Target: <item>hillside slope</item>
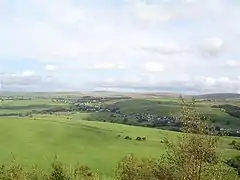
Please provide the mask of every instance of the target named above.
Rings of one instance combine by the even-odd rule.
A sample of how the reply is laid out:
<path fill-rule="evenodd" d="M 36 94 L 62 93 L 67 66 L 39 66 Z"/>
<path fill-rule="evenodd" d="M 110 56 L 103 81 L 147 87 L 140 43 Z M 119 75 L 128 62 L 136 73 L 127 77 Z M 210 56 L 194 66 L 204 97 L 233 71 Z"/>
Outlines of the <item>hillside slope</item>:
<path fill-rule="evenodd" d="M 236 93 L 215 93 L 211 94 L 205 94 L 193 96 L 197 99 L 213 99 L 220 100 L 235 99 L 240 99 L 240 94 Z"/>
<path fill-rule="evenodd" d="M 79 163 L 88 165 L 95 170 L 97 169 L 108 176 L 111 176 L 113 172 L 112 169 L 121 158 L 126 155 L 132 153 L 142 157 L 157 157 L 165 152 L 165 145 L 159 141 L 167 137 L 170 140 L 175 140 L 179 133 L 154 129 L 129 126 L 117 124 L 94 122 L 81 120 L 79 117 L 71 120 L 67 120 L 66 116 L 50 116 L 44 115 L 42 116 L 36 116 L 34 118 L 0 118 L 0 143 L 5 145 L 0 147 L 0 160 L 2 163 L 9 162 L 11 158 L 10 152 L 12 152 L 18 163 L 20 163 L 27 167 L 31 167 L 34 163 L 41 167 L 46 168 L 55 154 L 58 155 L 59 159 L 67 163 L 72 164 Z M 237 152 L 231 149 L 227 144 L 232 139 L 227 138 L 222 146 L 225 150 L 225 158 L 236 154 Z M 138 136 L 147 137 L 147 141 L 138 141 L 134 139 Z M 134 140 L 125 140 L 124 136 L 130 136 Z"/>

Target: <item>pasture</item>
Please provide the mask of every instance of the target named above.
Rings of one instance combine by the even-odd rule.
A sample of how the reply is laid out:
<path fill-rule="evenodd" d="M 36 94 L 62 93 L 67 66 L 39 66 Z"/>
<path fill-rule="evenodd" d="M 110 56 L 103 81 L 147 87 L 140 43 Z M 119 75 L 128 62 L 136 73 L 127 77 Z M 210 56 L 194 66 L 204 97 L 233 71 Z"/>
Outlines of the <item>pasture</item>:
<path fill-rule="evenodd" d="M 150 128 L 130 126 L 119 124 L 103 122 L 89 121 L 92 113 L 73 112 L 71 113 L 34 114 L 31 117 L 5 116 L 0 117 L 0 141 L 1 145 L 0 152 L 0 163 L 10 163 L 14 155 L 17 162 L 28 168 L 35 164 L 44 169 L 48 168 L 55 155 L 57 155 L 60 160 L 69 165 L 78 163 L 90 166 L 93 170 L 97 170 L 109 177 L 113 175 L 113 170 L 120 159 L 127 155 L 132 153 L 140 157 L 158 157 L 165 153 L 165 144 L 160 142 L 167 137 L 171 141 L 177 140 L 177 138 L 181 133 Z M 176 99 L 171 101 L 170 99 L 163 100 L 155 99 L 150 99 L 138 100 L 127 100 L 107 104 L 120 107 L 123 112 L 149 112 L 160 114 L 179 113 L 180 106 Z M 25 113 L 34 110 L 42 110 L 59 106 L 68 106 L 68 104 L 53 102 L 49 99 L 39 99 L 35 98 L 31 100 L 2 101 L 0 108 L 0 114 L 18 112 Z M 229 144 L 234 139 L 229 137 L 222 138 L 222 143 L 219 149 L 223 152 L 224 158 L 229 158 L 238 154 L 237 150 L 233 150 Z M 230 116 L 216 109 L 209 111 L 209 104 L 205 103 L 199 103 L 197 107 L 205 112 L 210 112 L 215 116 L 224 118 L 229 118 Z M 146 141 L 140 141 L 134 140 L 138 137 L 146 137 Z M 235 123 L 235 119 L 230 119 L 232 124 L 237 125 L 239 121 Z M 123 139 L 127 136 L 131 137 L 132 140 Z M 221 118 L 218 121 L 221 123 Z"/>
<path fill-rule="evenodd" d="M 0 118 L 0 142 L 2 145 L 0 151 L 0 162 L 5 163 L 10 162 L 12 157 L 10 153 L 11 151 L 18 162 L 28 167 L 34 164 L 36 164 L 43 168 L 49 165 L 50 160 L 53 159 L 54 155 L 58 155 L 60 160 L 70 164 L 79 162 L 79 163 L 88 165 L 95 170 L 98 169 L 102 172 L 110 175 L 117 162 L 124 156 L 131 153 L 138 154 L 136 155 L 150 157 L 148 156 L 156 157 L 164 152 L 164 145 L 160 143 L 161 139 L 168 135 L 172 137 L 174 133 L 144 128 L 124 126 L 124 125 L 86 121 L 79 119 L 66 120 L 66 116 L 38 116 L 34 119 L 26 118 Z M 146 136 L 148 140 L 139 142 L 135 140 L 125 140 L 124 137 L 128 135 L 134 139 L 138 136 Z M 118 138 L 116 135 L 122 135 Z"/>
<path fill-rule="evenodd" d="M 107 176 L 112 176 L 113 171 L 112 170 L 120 159 L 126 155 L 133 153 L 140 157 L 158 157 L 165 152 L 165 144 L 161 143 L 164 137 L 174 141 L 179 133 L 161 130 L 139 127 L 129 126 L 117 124 L 96 122 L 92 121 L 87 121 L 80 119 L 74 119 L 68 120 L 67 116 L 43 115 L 32 118 L 0 118 L 0 142 L 2 145 L 0 149 L 0 161 L 3 163 L 7 163 L 11 161 L 12 158 L 11 151 L 18 163 L 22 164 L 26 167 L 30 167 L 35 164 L 42 168 L 46 168 L 54 157 L 54 154 L 58 156 L 60 160 L 70 165 L 78 163 L 89 165 L 93 170 L 98 170 Z M 225 158 L 227 158 L 237 154 L 237 151 L 233 150 L 227 144 L 231 142 L 231 138 L 225 138 L 222 147 Z M 137 141 L 134 139 L 138 136 L 143 137 L 143 136 L 147 137 L 147 141 Z M 133 140 L 125 140 L 124 136 L 130 136 Z"/>
<path fill-rule="evenodd" d="M 1 102 L 0 103 L 0 116 L 1 114 L 16 113 L 25 113 L 29 112 L 33 110 L 43 110 L 55 107 L 66 106 L 68 105 L 63 103 L 52 102 L 51 99 L 33 99 L 31 100 L 5 100 Z"/>

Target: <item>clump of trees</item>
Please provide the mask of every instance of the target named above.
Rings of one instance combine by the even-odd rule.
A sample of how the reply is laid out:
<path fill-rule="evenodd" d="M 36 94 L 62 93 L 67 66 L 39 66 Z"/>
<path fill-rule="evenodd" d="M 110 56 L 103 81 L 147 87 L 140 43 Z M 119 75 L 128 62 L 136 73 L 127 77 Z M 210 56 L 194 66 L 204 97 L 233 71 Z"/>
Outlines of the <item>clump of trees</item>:
<path fill-rule="evenodd" d="M 234 140 L 228 145 L 230 145 L 234 148 L 232 149 L 240 150 L 240 142 L 238 142 L 235 140 Z"/>
<path fill-rule="evenodd" d="M 135 138 L 135 140 L 140 141 L 146 141 L 146 137 L 139 137 L 139 136 Z M 125 136 L 124 140 L 125 139 L 127 140 L 131 140 L 133 139 L 129 136 Z M 119 136 L 121 135 L 117 135 L 117 138 L 121 137 Z"/>
<path fill-rule="evenodd" d="M 227 164 L 235 169 L 238 173 L 238 174 L 240 178 L 240 156 L 235 156 L 237 157 L 234 157 L 226 161 L 226 165 Z"/>
<path fill-rule="evenodd" d="M 143 139 L 141 137 L 137 137 L 136 140 L 141 141 Z"/>
<path fill-rule="evenodd" d="M 215 108 L 220 108 L 224 110 L 225 112 L 234 117 L 240 118 L 240 107 L 228 104 L 223 104 L 225 105 L 217 105 L 211 106 Z"/>
<path fill-rule="evenodd" d="M 126 135 L 124 139 L 128 140 L 132 140 L 132 138 L 128 136 L 127 137 Z"/>
<path fill-rule="evenodd" d="M 184 133 L 179 136 L 178 141 L 170 142 L 166 143 L 167 154 L 157 159 L 140 159 L 132 155 L 127 157 L 120 161 L 116 169 L 116 178 L 119 180 L 143 180 L 147 179 L 156 180 L 224 180 L 230 179 L 233 180 L 238 179 L 237 174 L 234 170 L 223 162 L 217 148 L 219 144 L 219 139 L 216 132 L 211 128 L 209 126 L 208 118 L 205 117 L 195 109 L 195 99 L 191 103 L 187 103 L 182 99 L 181 121 L 182 125 L 182 130 Z"/>

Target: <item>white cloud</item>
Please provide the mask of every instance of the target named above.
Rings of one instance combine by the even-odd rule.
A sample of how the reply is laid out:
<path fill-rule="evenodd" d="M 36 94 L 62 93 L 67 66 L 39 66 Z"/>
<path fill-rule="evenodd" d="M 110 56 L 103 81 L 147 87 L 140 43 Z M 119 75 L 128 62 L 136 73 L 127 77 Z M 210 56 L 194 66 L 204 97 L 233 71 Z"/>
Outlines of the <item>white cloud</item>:
<path fill-rule="evenodd" d="M 20 73 L 3 73 L 0 77 L 4 85 L 33 85 L 39 83 L 41 81 L 41 77 L 37 75 L 32 71 L 27 70 Z"/>
<path fill-rule="evenodd" d="M 205 77 L 202 79 L 204 84 L 207 86 L 214 86 L 216 82 L 216 80 L 214 78 L 210 77 Z"/>
<path fill-rule="evenodd" d="M 157 21 L 164 22 L 169 21 L 173 16 L 173 14 L 167 10 L 161 9 L 161 6 L 157 5 L 150 5 L 143 1 L 138 1 L 134 3 L 133 7 L 133 11 L 136 16 L 142 20 L 149 22 L 159 22 Z"/>
<path fill-rule="evenodd" d="M 119 79 L 117 78 L 111 81 L 112 82 L 104 80 L 97 82 L 97 85 L 100 87 L 112 88 L 125 89 L 148 90 L 159 91 L 163 91 L 167 90 L 168 91 L 184 93 L 185 92 L 202 93 L 206 93 L 221 92 L 219 93 L 233 92 L 237 93 L 240 88 L 240 79 L 238 79 L 232 80 L 226 77 L 215 78 L 211 77 L 193 77 L 185 79 L 171 80 L 165 80 L 161 78 L 150 79 L 145 77 L 139 78 L 136 82 L 136 79 L 130 77 L 130 79 L 122 78 Z"/>
<path fill-rule="evenodd" d="M 226 61 L 223 65 L 224 67 L 235 68 L 240 68 L 240 62 L 232 60 L 228 60 L 230 61 Z"/>
<path fill-rule="evenodd" d="M 1 74 L 1 77 L 32 77 L 36 75 L 33 71 L 27 70 L 24 71 L 20 73 L 5 73 Z"/>
<path fill-rule="evenodd" d="M 25 68 L 33 70 L 20 73 L 12 73 L 11 77 L 24 76 L 39 78 L 45 75 L 46 71 L 63 70 L 54 72 L 54 78 L 65 80 L 74 87 L 82 87 L 76 79 L 81 78 L 87 84 L 92 78 L 99 82 L 110 76 L 116 79 L 116 83 L 121 83 L 131 86 L 131 81 L 138 87 L 171 87 L 179 86 L 208 91 L 218 90 L 225 84 L 230 85 L 223 90 L 235 91 L 238 86 L 234 78 L 239 76 L 238 70 L 239 66 L 238 61 L 224 61 L 228 59 L 239 59 L 240 33 L 239 19 L 240 9 L 229 1 L 221 0 L 195 0 L 190 2 L 186 0 L 176 1 L 146 1 L 132 0 L 125 4 L 97 7 L 98 1 L 87 4 L 74 4 L 70 1 L 64 0 L 40 0 L 18 2 L 17 11 L 17 16 L 6 14 L 7 2 L 0 11 L 5 13 L 0 19 L 2 23 L 0 31 L 0 61 L 2 66 L 5 59 L 12 59 L 19 60 L 19 70 L 11 69 L 11 65 L 7 64 L 11 72 L 18 72 Z M 40 76 L 33 73 L 38 63 L 47 65 Z M 34 67 L 23 66 L 22 59 L 31 60 Z M 125 73 L 128 78 L 120 77 Z M 91 71 L 96 69 L 105 71 Z M 223 76 L 227 78 L 218 79 Z M 90 77 L 84 79 L 81 77 Z"/>
<path fill-rule="evenodd" d="M 99 63 L 95 63 L 89 66 L 91 67 L 88 68 L 93 69 L 98 69 L 102 70 L 101 69 L 105 70 L 109 69 L 109 70 L 113 69 L 112 70 L 116 69 L 123 70 L 127 68 L 122 64 L 118 63 L 105 62 L 101 62 Z"/>
<path fill-rule="evenodd" d="M 164 70 L 164 68 L 162 64 L 158 62 L 148 62 L 144 64 L 144 69 L 145 71 L 154 72 L 160 72 Z"/>
<path fill-rule="evenodd" d="M 209 55 L 213 56 L 218 55 L 219 55 L 219 54 L 223 49 L 223 40 L 221 38 L 217 37 L 211 37 L 213 38 L 209 38 L 204 41 L 201 46 L 203 53 Z"/>
<path fill-rule="evenodd" d="M 19 75 L 26 77 L 34 76 L 36 74 L 32 71 L 28 70 L 24 71 Z"/>
<path fill-rule="evenodd" d="M 47 71 L 52 71 L 56 70 L 56 66 L 52 65 L 46 65 L 45 68 Z"/>
<path fill-rule="evenodd" d="M 184 45 L 169 44 L 165 43 L 163 44 L 162 44 L 154 46 L 147 47 L 147 46 L 139 48 L 139 50 L 144 50 L 150 52 L 162 54 L 170 55 L 186 53 L 190 53 L 191 51 L 190 49 L 185 47 L 186 48 L 182 47 Z"/>

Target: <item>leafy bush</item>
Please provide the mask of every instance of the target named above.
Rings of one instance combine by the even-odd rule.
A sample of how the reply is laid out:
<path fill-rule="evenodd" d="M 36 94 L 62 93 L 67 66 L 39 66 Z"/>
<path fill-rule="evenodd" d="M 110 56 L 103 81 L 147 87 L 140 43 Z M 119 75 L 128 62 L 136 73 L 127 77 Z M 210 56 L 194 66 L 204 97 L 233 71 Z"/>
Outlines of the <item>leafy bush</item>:
<path fill-rule="evenodd" d="M 143 139 L 141 137 L 137 137 L 136 140 L 141 141 Z"/>
<path fill-rule="evenodd" d="M 69 177 L 68 177 L 65 169 L 64 168 L 62 163 L 59 162 L 55 162 L 52 164 L 51 171 L 50 175 L 48 179 L 51 180 L 67 180 L 71 178 Z"/>
<path fill-rule="evenodd" d="M 227 164 L 231 167 L 232 167 L 238 172 L 239 178 L 240 176 L 240 156 L 236 156 L 236 157 L 230 159 L 225 163 Z"/>
<path fill-rule="evenodd" d="M 158 162 L 158 160 L 152 159 L 140 159 L 132 155 L 131 155 L 122 159 L 119 163 L 116 168 L 115 174 L 115 178 L 118 180 L 147 180 L 145 179 L 154 180 L 173 180 L 171 169 L 168 169 Z"/>
<path fill-rule="evenodd" d="M 238 141 L 234 140 L 230 143 L 228 144 L 231 145 L 235 146 L 237 142 Z"/>
<path fill-rule="evenodd" d="M 132 138 L 128 136 L 127 135 L 124 139 L 128 140 L 132 140 Z"/>
<path fill-rule="evenodd" d="M 11 164 L 6 166 L 4 165 L 0 166 L 0 179 L 3 180 L 100 180 L 100 176 L 96 173 L 91 172 L 89 167 L 85 166 L 78 165 L 73 168 L 67 168 L 61 163 L 55 160 L 53 164 L 52 162 L 51 168 L 48 174 L 43 172 L 39 170 L 35 167 L 33 167 L 31 171 L 26 171 L 19 165 L 15 162 L 11 163 Z"/>
<path fill-rule="evenodd" d="M 240 142 L 237 142 L 233 147 L 234 149 L 239 150 L 240 150 Z"/>

